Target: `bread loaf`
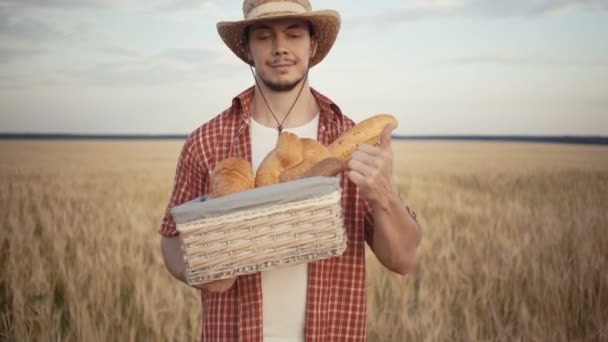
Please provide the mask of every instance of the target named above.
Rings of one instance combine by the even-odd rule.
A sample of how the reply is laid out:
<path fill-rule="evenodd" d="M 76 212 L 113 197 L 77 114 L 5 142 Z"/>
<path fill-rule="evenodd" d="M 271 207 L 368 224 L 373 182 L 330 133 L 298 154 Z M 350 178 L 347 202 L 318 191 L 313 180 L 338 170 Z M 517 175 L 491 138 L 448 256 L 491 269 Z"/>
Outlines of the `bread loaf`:
<path fill-rule="evenodd" d="M 360 144 L 376 144 L 383 129 L 386 125 L 392 122 L 396 129 L 398 122 L 394 116 L 387 114 L 379 114 L 362 121 L 349 129 L 341 136 L 331 144 L 328 147 L 332 155 L 342 160 L 343 162 L 348 163 L 352 154 Z"/>
<path fill-rule="evenodd" d="M 318 162 L 309 169 L 301 178 L 316 177 L 334 177 L 345 167 L 345 163 L 341 159 L 334 157 L 330 157 L 322 160 Z"/>
<path fill-rule="evenodd" d="M 313 139 L 304 138 L 300 139 L 294 133 L 284 132 L 279 137 L 276 147 L 267 155 L 260 165 L 256 174 L 255 181 L 255 186 L 257 187 L 295 180 L 299 178 L 315 164 L 321 160 L 331 156 L 328 148 Z"/>
<path fill-rule="evenodd" d="M 239 158 L 226 158 L 217 164 L 211 176 L 211 191 L 208 198 L 216 198 L 254 188 L 254 178 L 251 165 L 247 160 Z"/>
<path fill-rule="evenodd" d="M 252 168 L 250 163 L 244 159 L 231 157 L 223 160 L 217 164 L 212 173 L 211 180 L 211 191 L 208 195 L 209 198 L 216 198 L 236 193 L 254 188 L 254 177 Z M 200 286 L 199 288 L 215 293 L 224 292 L 231 288 L 236 280 L 235 276 L 230 278 L 217 280 Z"/>
<path fill-rule="evenodd" d="M 283 132 L 279 137 L 275 148 L 268 153 L 259 166 L 255 178 L 255 187 L 258 187 L 278 183 L 278 178 L 280 174 L 285 168 L 287 166 L 291 166 L 301 162 L 301 154 L 290 152 L 290 150 L 301 149 L 299 139 L 294 133 Z"/>
<path fill-rule="evenodd" d="M 299 179 L 311 168 L 320 161 L 331 156 L 329 149 L 315 140 L 307 138 L 300 139 L 302 151 L 302 159 L 299 163 L 285 169 L 279 174 L 279 182 L 285 182 Z"/>

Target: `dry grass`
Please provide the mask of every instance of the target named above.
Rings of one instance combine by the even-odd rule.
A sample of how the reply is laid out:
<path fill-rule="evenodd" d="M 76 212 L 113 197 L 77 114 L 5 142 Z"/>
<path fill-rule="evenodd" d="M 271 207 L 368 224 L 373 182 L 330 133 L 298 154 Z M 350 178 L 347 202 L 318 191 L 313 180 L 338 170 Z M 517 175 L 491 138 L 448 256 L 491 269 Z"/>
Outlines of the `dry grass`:
<path fill-rule="evenodd" d="M 595 146 L 501 143 L 395 142 L 396 174 L 401 190 L 418 215 L 425 231 L 417 270 L 404 278 L 385 271 L 372 256 L 368 259 L 370 334 L 371 341 L 593 341 L 608 340 L 608 148 Z M 0 238 L 0 341 L 195 341 L 199 336 L 200 305 L 196 291 L 174 281 L 163 268 L 156 230 L 169 194 L 181 142 L 4 142 L 0 142 L 0 192 L 2 227 Z"/>

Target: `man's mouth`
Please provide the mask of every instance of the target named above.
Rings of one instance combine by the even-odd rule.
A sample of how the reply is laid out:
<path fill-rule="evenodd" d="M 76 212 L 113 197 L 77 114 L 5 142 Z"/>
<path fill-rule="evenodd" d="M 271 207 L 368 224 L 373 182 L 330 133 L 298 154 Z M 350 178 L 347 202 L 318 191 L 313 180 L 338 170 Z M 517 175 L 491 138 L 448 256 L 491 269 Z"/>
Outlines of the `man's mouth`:
<path fill-rule="evenodd" d="M 277 63 L 272 63 L 269 65 L 273 68 L 289 67 L 294 65 L 296 63 L 292 62 L 281 62 Z"/>

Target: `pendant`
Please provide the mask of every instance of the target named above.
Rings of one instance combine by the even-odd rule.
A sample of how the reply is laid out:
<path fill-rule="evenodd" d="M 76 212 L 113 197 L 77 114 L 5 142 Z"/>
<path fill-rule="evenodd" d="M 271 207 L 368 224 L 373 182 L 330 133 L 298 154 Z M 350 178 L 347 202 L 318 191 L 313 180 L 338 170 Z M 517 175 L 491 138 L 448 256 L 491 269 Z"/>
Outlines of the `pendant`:
<path fill-rule="evenodd" d="M 284 126 L 280 125 L 278 126 L 277 127 L 279 136 L 282 132 L 283 128 L 283 127 Z"/>

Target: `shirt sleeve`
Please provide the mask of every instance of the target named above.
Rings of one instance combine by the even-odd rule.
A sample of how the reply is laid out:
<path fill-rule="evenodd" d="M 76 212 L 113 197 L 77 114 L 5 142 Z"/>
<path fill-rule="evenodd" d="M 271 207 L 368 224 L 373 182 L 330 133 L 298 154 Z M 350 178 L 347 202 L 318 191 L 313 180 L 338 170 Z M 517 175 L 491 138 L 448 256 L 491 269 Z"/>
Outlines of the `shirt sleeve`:
<path fill-rule="evenodd" d="M 177 165 L 172 193 L 160 226 L 159 232 L 162 236 L 167 237 L 177 236 L 178 234 L 174 220 L 170 212 L 171 208 L 196 198 L 206 193 L 207 179 L 208 175 L 206 171 L 202 166 L 202 162 L 201 158 L 197 158 L 192 148 L 192 144 L 187 141 L 182 149 Z"/>

